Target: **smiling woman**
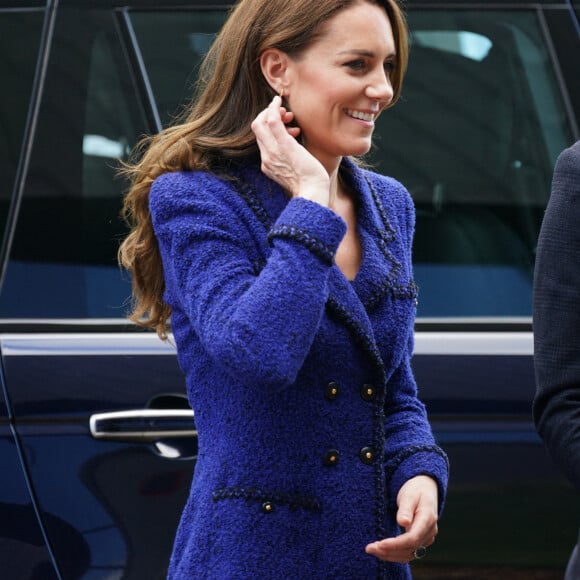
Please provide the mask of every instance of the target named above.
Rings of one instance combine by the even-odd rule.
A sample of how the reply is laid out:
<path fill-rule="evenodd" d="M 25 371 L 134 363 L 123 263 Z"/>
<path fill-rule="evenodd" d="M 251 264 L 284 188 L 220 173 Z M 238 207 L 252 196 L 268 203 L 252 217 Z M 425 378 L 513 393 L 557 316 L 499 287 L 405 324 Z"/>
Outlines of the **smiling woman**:
<path fill-rule="evenodd" d="M 124 206 L 133 229 L 121 248 L 122 264 L 132 271 L 135 302 L 133 319 L 165 336 L 169 317 L 198 430 L 199 454 L 190 494 L 177 533 L 168 577 L 254 578 L 347 577 L 410 578 L 409 560 L 422 558 L 436 537 L 447 484 L 447 457 L 436 445 L 410 367 L 416 299 L 410 256 L 415 215 L 409 194 L 400 183 L 359 167 L 351 158 L 369 152 L 377 116 L 398 99 L 407 60 L 407 34 L 403 16 L 396 1 L 322 0 L 315 4 L 277 0 L 243 0 L 236 5 L 201 65 L 197 95 L 182 121 L 145 142 L 140 162 L 125 169 L 133 181 Z"/>
<path fill-rule="evenodd" d="M 274 48 L 264 51 L 261 58 L 262 70 L 269 85 L 285 94 L 285 101 L 301 131 L 301 142 L 324 166 L 329 174 L 334 173 L 341 156 L 366 154 L 370 149 L 375 120 L 383 109 L 392 103 L 394 93 L 391 77 L 398 61 L 390 22 L 381 6 L 363 2 L 346 9 L 343 14 L 331 19 L 321 26 L 315 44 L 293 56 Z"/>
<path fill-rule="evenodd" d="M 379 491 L 368 484 L 374 432 L 369 430 L 371 412 L 382 418 L 373 399 L 382 383 L 369 329 L 383 312 L 383 285 L 398 300 L 392 304 L 410 304 L 420 288 L 412 366 L 437 441 L 444 446 L 454 470 L 439 535 L 425 557 L 411 564 L 414 578 L 560 578 L 578 536 L 580 505 L 572 487 L 551 461 L 533 426 L 530 401 L 534 392 L 531 292 L 537 238 L 557 153 L 580 137 L 579 49 L 575 3 L 547 0 L 405 0 L 412 47 L 401 99 L 374 119 L 373 145 L 364 165 L 396 179 L 411 193 L 417 211 L 413 278 L 381 249 L 403 251 L 400 188 L 393 195 L 338 174 L 355 201 L 355 228 L 362 248 L 360 268 L 349 274 L 342 261 L 320 292 L 329 297 L 320 312 L 322 333 L 316 336 L 293 398 L 282 388 L 269 394 L 270 407 L 239 400 L 241 382 L 249 389 L 273 383 L 286 372 L 292 338 L 306 335 L 281 323 L 272 333 L 290 348 L 273 342 L 259 373 L 271 370 L 271 382 L 251 380 L 257 329 L 231 314 L 242 299 L 270 321 L 275 308 L 293 324 L 315 301 L 306 287 L 320 275 L 313 269 L 297 281 L 288 276 L 298 298 L 289 304 L 284 284 L 256 307 L 254 276 L 278 276 L 270 256 L 280 252 L 299 263 L 312 252 L 328 255 L 309 232 L 281 223 L 269 242 L 263 242 L 281 208 L 300 200 L 288 200 L 264 177 L 263 212 L 248 188 L 231 197 L 215 195 L 215 214 L 226 217 L 218 233 L 204 229 L 206 210 L 188 214 L 196 244 L 200 233 L 229 242 L 251 257 L 235 262 L 216 283 L 216 309 L 209 302 L 196 302 L 205 319 L 215 315 L 219 329 L 204 352 L 227 341 L 240 328 L 237 344 L 248 349 L 211 384 L 190 380 L 190 391 L 199 405 L 202 478 L 215 469 L 232 478 L 220 477 L 209 501 L 192 491 L 196 523 L 199 510 L 247 526 L 249 538 L 262 549 L 264 542 L 251 525 L 261 519 L 289 539 L 296 519 L 303 517 L 314 567 L 296 573 L 309 579 L 321 569 L 320 561 L 342 550 L 335 561 L 356 557 L 333 576 L 375 577 L 371 556 L 356 573 L 366 539 L 381 536 L 349 511 L 368 515 Z M 125 155 L 140 134 L 153 134 L 176 122 L 175 113 L 190 102 L 200 65 L 228 14 L 224 0 L 0 0 L 0 569 L 2 578 L 164 578 L 199 451 L 173 340 L 163 341 L 125 321 L 131 278 L 115 264 L 118 243 L 127 233 L 118 217 L 126 182 L 114 178 L 117 155 Z M 252 152 L 240 152 L 240 166 L 260 172 L 255 134 L 249 128 L 255 118 L 278 93 L 264 80 L 257 54 L 250 54 L 262 80 L 258 91 L 246 83 L 235 93 L 231 107 L 216 108 L 216 129 L 244 127 Z M 291 54 L 296 46 L 286 42 L 288 9 L 282 6 L 279 14 L 265 14 L 277 30 L 263 29 L 274 47 Z M 242 298 L 219 296 L 223 282 L 249 272 Z M 403 57 L 391 25 L 397 53 L 390 75 L 396 101 Z M 320 2 L 302 2 L 294 14 L 300 43 L 304 19 Z M 388 396 L 407 380 L 400 371 L 389 377 L 385 409 L 394 408 Z M 203 257 L 206 265 L 222 260 L 221 250 L 184 264 L 183 271 L 194 272 Z M 310 246 L 286 252 L 280 233 L 297 236 Z M 250 457 L 244 426 L 258 422 L 260 428 Z M 227 140 L 214 159 L 225 160 L 222 175 L 236 152 Z M 342 372 L 339 367 L 360 357 L 366 374 Z M 278 563 L 277 545 L 257 577 L 269 576 L 270 563 Z M 353 70 L 363 67 L 368 46 L 351 58 Z M 354 291 L 366 308 L 343 307 Z M 343 509 L 340 524 L 330 529 L 324 526 L 338 510 Z M 184 348 L 188 366 L 206 358 Z M 359 341 L 351 350 L 337 349 L 347 336 Z M 331 490 L 324 480 L 335 478 L 345 489 Z M 280 423 L 262 430 L 263 414 Z M 221 416 L 212 430 L 207 429 L 210 412 Z M 237 511 L 246 506 L 254 519 L 243 520 Z M 311 222 L 328 225 L 325 211 Z M 204 567 L 198 578 L 220 574 Z M 321 381 L 305 375 L 320 368 Z M 243 107 L 258 102 L 242 120 Z M 394 462 L 384 476 L 392 483 Z M 395 501 L 386 504 L 391 519 Z"/>

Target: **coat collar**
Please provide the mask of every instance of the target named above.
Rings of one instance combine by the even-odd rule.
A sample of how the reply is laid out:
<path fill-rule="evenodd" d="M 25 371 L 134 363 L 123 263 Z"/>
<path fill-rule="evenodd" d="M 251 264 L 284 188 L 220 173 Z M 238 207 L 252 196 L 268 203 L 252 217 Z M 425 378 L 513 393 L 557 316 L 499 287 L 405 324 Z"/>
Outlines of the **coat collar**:
<path fill-rule="evenodd" d="M 401 265 L 390 250 L 390 245 L 395 239 L 395 230 L 390 224 L 386 210 L 372 181 L 372 174 L 358 167 L 350 159 L 344 159 L 341 168 L 341 176 L 355 196 L 357 216 L 357 229 L 362 247 L 362 259 L 359 271 L 353 281 L 347 280 L 336 264 L 333 267 L 329 279 L 329 297 L 327 303 L 327 310 L 329 314 L 339 320 L 348 327 L 354 339 L 370 357 L 380 382 L 386 381 L 385 366 L 378 347 L 369 315 L 374 308 L 395 285 L 401 271 Z"/>
<path fill-rule="evenodd" d="M 372 310 L 390 290 L 396 287 L 401 270 L 401 265 L 390 250 L 390 245 L 395 239 L 395 230 L 389 221 L 388 213 L 375 187 L 376 181 L 371 173 L 360 168 L 350 158 L 344 158 L 340 168 L 340 175 L 355 196 L 357 211 L 357 228 L 362 246 L 362 261 L 358 274 L 352 282 L 348 282 L 336 265 L 331 279 L 331 289 L 338 301 L 345 302 L 345 306 L 353 307 L 352 301 L 358 299 L 368 311 Z M 259 170 L 260 163 L 257 157 L 249 163 L 237 165 L 235 173 L 239 176 L 239 192 L 268 231 L 289 200 L 279 186 L 268 178 Z"/>
<path fill-rule="evenodd" d="M 395 230 L 389 221 L 387 211 L 375 187 L 370 173 L 358 167 L 350 159 L 345 159 L 341 168 L 341 176 L 355 195 L 357 210 L 357 228 L 362 246 L 362 260 L 358 274 L 350 284 L 363 306 L 369 311 L 396 285 L 401 272 L 401 264 L 395 257 L 390 249 L 390 245 L 395 239 Z"/>
<path fill-rule="evenodd" d="M 360 168 L 349 159 L 344 158 L 340 169 L 341 175 L 355 196 L 357 211 L 357 228 L 363 249 L 360 269 L 353 281 L 347 280 L 336 264 L 332 267 L 329 278 L 329 295 L 326 306 L 329 314 L 347 326 L 354 339 L 370 356 L 381 379 L 385 378 L 384 365 L 375 340 L 369 314 L 387 294 L 396 288 L 402 266 L 389 248 L 395 240 L 395 230 L 389 221 L 388 213 L 375 186 L 377 180 L 372 178 L 373 174 Z M 259 159 L 256 167 L 254 163 L 238 166 L 236 173 L 239 178 L 237 189 L 261 222 L 267 232 L 289 200 L 276 183 L 268 179 L 259 169 Z"/>

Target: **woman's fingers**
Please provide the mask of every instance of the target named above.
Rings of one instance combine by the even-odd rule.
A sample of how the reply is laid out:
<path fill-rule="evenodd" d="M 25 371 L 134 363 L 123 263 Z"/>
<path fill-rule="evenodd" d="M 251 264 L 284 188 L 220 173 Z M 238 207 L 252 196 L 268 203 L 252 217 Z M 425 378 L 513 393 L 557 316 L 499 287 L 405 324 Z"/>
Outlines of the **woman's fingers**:
<path fill-rule="evenodd" d="M 421 529 L 419 532 L 413 531 L 406 532 L 394 538 L 389 538 L 372 543 L 367 545 L 365 551 L 369 554 L 383 560 L 401 563 L 407 563 L 417 557 L 416 550 L 421 547 L 426 548 L 434 544 L 437 533 L 437 524 L 426 529 Z"/>
<path fill-rule="evenodd" d="M 405 563 L 417 558 L 425 557 L 426 548 L 434 543 L 438 530 L 437 517 L 438 498 L 436 482 L 427 476 L 417 476 L 404 484 L 398 495 L 397 523 L 406 531 L 395 538 L 389 538 L 369 544 L 366 548 L 367 553 L 371 554 L 383 560 Z"/>
<path fill-rule="evenodd" d="M 256 138 L 261 157 L 261 168 L 264 174 L 278 183 L 294 196 L 302 195 L 325 205 L 328 205 L 329 187 L 329 177 L 323 166 L 294 138 L 300 133 L 300 129 L 296 127 L 287 127 L 286 123 L 291 122 L 294 118 L 294 114 L 282 106 L 280 97 L 276 96 L 268 106 L 256 117 L 251 126 Z"/>

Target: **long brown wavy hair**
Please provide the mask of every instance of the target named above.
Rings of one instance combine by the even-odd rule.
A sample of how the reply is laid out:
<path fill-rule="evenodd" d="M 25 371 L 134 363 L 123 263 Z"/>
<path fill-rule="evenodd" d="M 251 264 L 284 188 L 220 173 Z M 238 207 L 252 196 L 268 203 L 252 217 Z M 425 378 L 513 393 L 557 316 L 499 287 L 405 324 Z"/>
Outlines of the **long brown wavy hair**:
<path fill-rule="evenodd" d="M 267 48 L 276 48 L 295 58 L 315 40 L 320 26 L 338 12 L 360 2 L 369 2 L 385 8 L 391 24 L 397 57 L 396 67 L 390 76 L 393 88 L 392 106 L 400 95 L 408 58 L 408 37 L 406 20 L 397 0 L 241 0 L 232 9 L 223 27 L 210 48 L 201 66 L 194 96 L 178 123 L 142 140 L 135 148 L 131 161 L 122 167 L 121 173 L 128 177 L 131 185 L 124 201 L 122 214 L 130 228 L 130 232 L 119 248 L 119 263 L 132 274 L 133 303 L 129 319 L 142 326 L 155 329 L 161 338 L 167 338 L 167 324 L 171 309 L 163 300 L 164 284 L 162 263 L 149 212 L 149 192 L 152 182 L 162 173 L 183 170 L 210 170 L 225 159 L 245 157 L 259 152 L 250 126 L 255 117 L 269 104 L 275 93 L 265 80 L 260 67 L 260 56 Z"/>

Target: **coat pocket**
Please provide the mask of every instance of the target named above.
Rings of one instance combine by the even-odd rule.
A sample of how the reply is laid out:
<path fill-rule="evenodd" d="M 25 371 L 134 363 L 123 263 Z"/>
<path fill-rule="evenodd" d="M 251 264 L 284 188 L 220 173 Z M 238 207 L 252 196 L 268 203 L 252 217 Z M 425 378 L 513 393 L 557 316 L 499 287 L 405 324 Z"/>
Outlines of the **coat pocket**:
<path fill-rule="evenodd" d="M 214 490 L 212 494 L 212 498 L 214 502 L 233 500 L 243 501 L 250 504 L 254 504 L 264 513 L 272 513 L 278 508 L 285 506 L 293 510 L 304 510 L 318 513 L 321 509 L 320 503 L 317 498 L 299 493 L 244 487 L 228 487 Z"/>

